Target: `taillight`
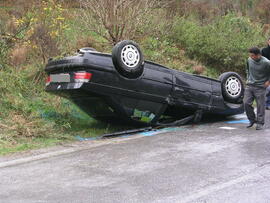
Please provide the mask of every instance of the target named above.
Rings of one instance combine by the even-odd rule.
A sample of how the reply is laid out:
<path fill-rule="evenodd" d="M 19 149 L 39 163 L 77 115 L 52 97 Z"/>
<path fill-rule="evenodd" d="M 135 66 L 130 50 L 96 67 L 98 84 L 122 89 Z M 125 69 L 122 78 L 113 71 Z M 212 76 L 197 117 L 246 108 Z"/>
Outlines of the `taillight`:
<path fill-rule="evenodd" d="M 46 80 L 46 86 L 49 85 L 51 81 L 51 77 L 49 75 Z"/>
<path fill-rule="evenodd" d="M 92 74 L 87 72 L 78 72 L 74 74 L 74 81 L 77 82 L 83 83 L 85 82 L 89 82 L 91 80 Z"/>

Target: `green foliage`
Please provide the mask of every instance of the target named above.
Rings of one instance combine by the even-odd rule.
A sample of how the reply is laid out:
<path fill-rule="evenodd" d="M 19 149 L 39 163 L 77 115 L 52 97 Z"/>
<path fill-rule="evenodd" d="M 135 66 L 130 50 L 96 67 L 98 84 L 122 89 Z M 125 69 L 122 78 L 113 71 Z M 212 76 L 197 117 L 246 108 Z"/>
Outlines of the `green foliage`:
<path fill-rule="evenodd" d="M 7 62 L 7 55 L 9 46 L 8 45 L 7 40 L 4 35 L 4 34 L 6 30 L 6 23 L 9 16 L 8 15 L 5 10 L 0 9 L 0 41 L 0 70 L 3 69 Z"/>
<path fill-rule="evenodd" d="M 247 55 L 247 49 L 253 46 L 261 45 L 265 40 L 262 34 L 262 31 L 259 25 L 251 22 L 247 17 L 238 17 L 232 14 L 229 14 L 225 16 L 219 17 L 212 23 L 205 25 L 201 25 L 191 20 L 183 18 L 178 20 L 174 27 L 174 32 L 172 37 L 175 41 L 177 43 L 184 47 L 188 55 L 193 58 L 197 59 L 206 64 L 216 68 L 222 71 L 234 71 L 243 72 Z"/>
<path fill-rule="evenodd" d="M 68 29 L 68 25 L 65 21 L 65 15 L 66 10 L 62 8 L 62 5 L 58 3 L 54 0 L 50 0 L 46 1 L 42 1 L 40 4 L 34 5 L 21 17 L 16 19 L 14 23 L 18 30 L 24 30 L 19 37 L 20 41 L 32 49 L 32 53 L 38 56 L 43 58 L 43 63 L 45 63 L 48 58 L 59 54 L 59 47 L 65 39 L 63 37 L 63 33 Z"/>
<path fill-rule="evenodd" d="M 6 57 L 7 55 L 8 47 L 5 41 L 0 39 L 0 70 L 3 69 L 7 62 L 6 59 L 7 61 L 7 57 Z"/>
<path fill-rule="evenodd" d="M 179 49 L 168 39 L 164 38 L 164 39 L 156 37 L 157 38 L 151 37 L 147 37 L 145 40 L 141 41 L 140 45 L 142 46 L 144 53 L 146 59 L 149 60 L 156 62 L 162 63 L 166 63 L 166 64 L 170 61 L 174 59 L 176 59 L 180 57 L 179 53 Z"/>

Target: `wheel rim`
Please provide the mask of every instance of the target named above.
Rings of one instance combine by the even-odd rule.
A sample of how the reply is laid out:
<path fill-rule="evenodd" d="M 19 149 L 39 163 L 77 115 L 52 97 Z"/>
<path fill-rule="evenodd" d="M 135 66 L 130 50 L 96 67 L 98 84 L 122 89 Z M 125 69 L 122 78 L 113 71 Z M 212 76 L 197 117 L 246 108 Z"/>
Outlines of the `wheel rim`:
<path fill-rule="evenodd" d="M 225 88 L 226 88 L 226 92 L 232 97 L 238 97 L 240 95 L 242 88 L 241 82 L 240 81 L 237 77 L 233 76 L 229 77 L 226 81 Z"/>
<path fill-rule="evenodd" d="M 121 59 L 124 64 L 130 68 L 133 68 L 139 64 L 140 59 L 140 55 L 139 51 L 135 46 L 131 45 L 126 45 L 122 50 L 121 55 Z"/>

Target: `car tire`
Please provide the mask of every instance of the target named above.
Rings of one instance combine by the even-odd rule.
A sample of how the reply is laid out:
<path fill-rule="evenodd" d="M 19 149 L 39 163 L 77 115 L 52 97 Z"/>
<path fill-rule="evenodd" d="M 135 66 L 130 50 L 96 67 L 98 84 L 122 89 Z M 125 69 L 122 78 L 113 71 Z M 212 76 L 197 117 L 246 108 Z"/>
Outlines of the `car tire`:
<path fill-rule="evenodd" d="M 236 103 L 237 104 L 242 103 L 243 98 L 244 94 L 244 87 L 243 82 L 241 78 L 237 73 L 233 72 L 225 72 L 219 76 L 219 79 L 221 82 L 222 95 L 223 95 L 225 101 L 232 103 Z"/>
<path fill-rule="evenodd" d="M 138 78 L 138 77 L 142 75 L 144 67 L 144 60 L 143 55 L 139 47 L 134 41 L 128 40 L 123 40 L 125 41 L 121 41 L 114 46 L 112 50 L 112 60 L 115 68 L 119 74 L 127 78 L 132 79 Z"/>

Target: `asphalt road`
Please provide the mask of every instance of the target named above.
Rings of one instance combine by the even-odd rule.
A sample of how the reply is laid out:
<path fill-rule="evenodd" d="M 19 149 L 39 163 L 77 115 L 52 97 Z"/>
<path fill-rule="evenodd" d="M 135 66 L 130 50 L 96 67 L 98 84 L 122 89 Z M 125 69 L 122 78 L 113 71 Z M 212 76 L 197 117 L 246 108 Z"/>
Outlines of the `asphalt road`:
<path fill-rule="evenodd" d="M 199 125 L 189 125 L 178 128 L 169 128 L 161 131 L 144 133 L 104 140 L 94 140 L 75 143 L 71 145 L 30 152 L 23 154 L 6 157 L 0 157 L 0 203 L 39 203 L 48 202 L 52 203 L 63 202 L 67 203 L 102 202 L 180 202 L 184 203 L 193 202 L 200 203 L 233 202 L 253 203 L 270 202 L 270 111 L 267 111 L 267 124 L 264 130 L 246 129 L 246 117 L 242 115 L 226 120 L 215 122 L 209 121 Z"/>

